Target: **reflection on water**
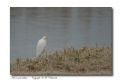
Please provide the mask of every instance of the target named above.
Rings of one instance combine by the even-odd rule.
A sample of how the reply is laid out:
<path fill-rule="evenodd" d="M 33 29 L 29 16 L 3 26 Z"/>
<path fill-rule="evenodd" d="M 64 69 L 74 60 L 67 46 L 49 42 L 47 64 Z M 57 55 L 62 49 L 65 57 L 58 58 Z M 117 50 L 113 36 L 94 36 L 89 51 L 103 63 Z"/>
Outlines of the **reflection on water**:
<path fill-rule="evenodd" d="M 78 48 L 86 46 L 89 47 L 95 47 L 97 43 L 99 47 L 104 46 L 110 46 L 112 43 L 112 8 L 11 8 L 10 15 L 10 47 L 11 59 L 14 59 L 18 57 L 30 57 L 35 56 L 36 45 L 38 40 L 47 32 L 48 34 L 48 43 L 47 50 L 48 52 L 61 49 L 61 48 L 68 47 L 73 47 Z"/>

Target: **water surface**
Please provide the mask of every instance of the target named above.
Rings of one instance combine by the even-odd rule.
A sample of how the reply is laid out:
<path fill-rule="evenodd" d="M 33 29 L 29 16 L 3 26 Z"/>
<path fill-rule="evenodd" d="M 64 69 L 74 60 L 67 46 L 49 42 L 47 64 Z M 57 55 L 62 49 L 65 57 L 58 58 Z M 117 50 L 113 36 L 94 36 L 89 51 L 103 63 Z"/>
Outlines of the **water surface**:
<path fill-rule="evenodd" d="M 107 46 L 111 46 L 112 42 L 112 8 L 15 8 L 15 7 L 10 9 L 10 52 L 11 60 L 13 60 L 17 58 L 18 57 L 23 57 L 21 58 L 28 57 L 34 57 L 36 52 L 36 45 L 38 40 L 46 33 L 48 33 L 48 44 L 46 49 L 48 53 L 49 52 L 61 49 L 62 48 L 69 47 L 80 48 L 85 46 L 90 47 L 95 47 L 97 43 L 98 47 Z"/>

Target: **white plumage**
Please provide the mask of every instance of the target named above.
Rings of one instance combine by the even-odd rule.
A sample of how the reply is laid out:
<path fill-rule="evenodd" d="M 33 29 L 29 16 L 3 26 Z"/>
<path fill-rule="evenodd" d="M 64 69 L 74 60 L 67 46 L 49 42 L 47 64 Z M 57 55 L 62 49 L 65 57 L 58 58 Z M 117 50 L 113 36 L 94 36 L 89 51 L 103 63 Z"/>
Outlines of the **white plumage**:
<path fill-rule="evenodd" d="M 39 57 L 45 50 L 45 48 L 47 44 L 47 36 L 43 36 L 42 39 L 39 40 L 36 47 L 36 57 Z"/>

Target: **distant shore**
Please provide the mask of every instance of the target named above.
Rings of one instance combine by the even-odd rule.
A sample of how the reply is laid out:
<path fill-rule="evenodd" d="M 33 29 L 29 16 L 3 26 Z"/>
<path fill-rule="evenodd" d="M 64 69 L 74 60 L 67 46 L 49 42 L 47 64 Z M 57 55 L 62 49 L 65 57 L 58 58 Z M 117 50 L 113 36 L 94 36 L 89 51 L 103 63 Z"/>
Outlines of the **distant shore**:
<path fill-rule="evenodd" d="M 71 48 L 66 48 L 59 51 L 55 51 L 54 53 L 49 55 L 45 55 L 35 59 L 31 59 L 29 58 L 22 60 L 24 59 L 17 58 L 15 62 L 14 63 L 10 63 L 10 74 L 13 75 L 31 76 L 38 75 L 44 75 L 42 76 L 49 75 L 62 75 L 60 76 L 69 75 L 78 75 L 76 76 L 83 75 L 112 75 L 112 56 L 112 48 L 108 47 L 104 47 L 98 48 L 99 47 L 92 48 L 84 47 L 79 49 Z"/>

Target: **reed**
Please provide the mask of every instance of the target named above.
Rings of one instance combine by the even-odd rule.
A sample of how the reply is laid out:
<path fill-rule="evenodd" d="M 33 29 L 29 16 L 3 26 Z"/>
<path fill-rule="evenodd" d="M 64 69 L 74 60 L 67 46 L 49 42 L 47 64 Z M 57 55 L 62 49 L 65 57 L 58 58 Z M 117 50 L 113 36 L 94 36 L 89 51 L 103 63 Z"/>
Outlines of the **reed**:
<path fill-rule="evenodd" d="M 11 75 L 22 75 L 27 74 L 27 75 L 31 74 L 35 75 L 36 74 L 40 75 L 49 74 L 56 74 L 60 75 L 65 74 L 75 74 L 79 75 L 84 74 L 97 74 L 104 75 L 111 74 L 112 76 L 112 48 L 108 47 L 104 47 L 98 48 L 99 47 L 92 48 L 84 47 L 79 49 L 71 48 L 65 48 L 59 51 L 56 51 L 49 55 L 41 57 L 34 59 L 26 58 L 28 59 L 21 59 L 17 58 L 15 63 L 11 63 L 10 69 Z"/>

